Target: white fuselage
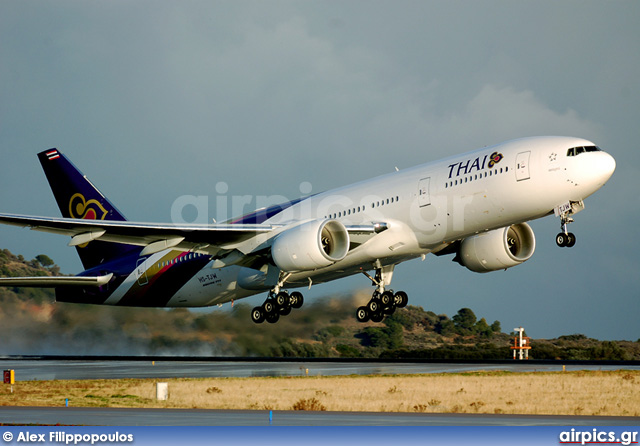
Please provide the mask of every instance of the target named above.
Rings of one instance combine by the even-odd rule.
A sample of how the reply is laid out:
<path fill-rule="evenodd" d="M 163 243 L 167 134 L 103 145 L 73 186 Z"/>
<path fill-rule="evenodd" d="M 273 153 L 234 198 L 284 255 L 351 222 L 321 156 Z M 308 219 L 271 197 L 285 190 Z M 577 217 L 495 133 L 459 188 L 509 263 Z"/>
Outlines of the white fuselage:
<path fill-rule="evenodd" d="M 318 219 L 337 219 L 346 226 L 382 222 L 389 228 L 351 249 L 345 258 L 327 267 L 293 274 L 287 281 L 286 286 L 296 287 L 323 282 L 389 265 L 394 265 L 442 249 L 452 242 L 480 233 L 539 218 L 553 213 L 554 208 L 569 202 L 580 202 L 603 186 L 613 172 L 616 163 L 611 156 L 601 151 L 585 153 L 577 156 L 567 156 L 571 147 L 595 146 L 590 142 L 582 139 L 565 137 L 538 137 L 515 140 L 381 176 L 311 196 L 268 219 L 264 223 L 283 224 Z M 185 284 L 166 306 L 207 306 L 226 302 L 269 290 L 274 284 L 274 274 L 237 266 L 212 268 L 210 263 Z M 172 253 L 168 250 L 151 256 L 145 263 L 151 266 Z M 135 273 L 120 286 L 127 288 L 127 283 L 136 281 Z M 117 291 L 106 303 L 118 304 Z M 251 242 L 257 246 L 261 241 L 259 236 Z"/>

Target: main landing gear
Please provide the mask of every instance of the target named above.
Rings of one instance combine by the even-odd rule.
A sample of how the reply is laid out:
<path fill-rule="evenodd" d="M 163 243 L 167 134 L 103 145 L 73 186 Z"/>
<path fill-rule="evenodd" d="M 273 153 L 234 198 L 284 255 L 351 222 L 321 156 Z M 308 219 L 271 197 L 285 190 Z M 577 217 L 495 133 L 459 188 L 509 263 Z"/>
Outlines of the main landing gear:
<path fill-rule="evenodd" d="M 251 312 L 251 319 L 256 323 L 263 323 L 265 320 L 270 323 L 275 323 L 279 320 L 281 316 L 286 316 L 291 313 L 291 309 L 297 309 L 302 307 L 304 300 L 303 295 L 299 292 L 294 292 L 290 294 L 287 291 L 281 290 L 285 282 L 291 274 L 281 274 L 277 285 L 272 289 L 263 305 L 254 308 Z"/>
<path fill-rule="evenodd" d="M 393 271 L 393 267 L 388 268 L 376 268 L 375 278 L 364 271 L 363 272 L 372 282 L 376 289 L 373 293 L 371 300 L 364 306 L 359 307 L 356 311 L 356 317 L 359 322 L 363 323 L 370 320 L 374 322 L 381 322 L 386 315 L 393 314 L 397 308 L 402 308 L 406 306 L 408 302 L 408 297 L 406 293 L 402 291 L 394 293 L 393 290 L 385 290 L 385 283 L 389 285 L 391 276 Z"/>
<path fill-rule="evenodd" d="M 561 227 L 562 231 L 556 235 L 556 244 L 560 247 L 573 247 L 576 242 L 576 238 L 574 234 L 567 231 L 567 224 L 574 222 L 573 218 L 569 217 L 567 213 L 561 215 Z"/>

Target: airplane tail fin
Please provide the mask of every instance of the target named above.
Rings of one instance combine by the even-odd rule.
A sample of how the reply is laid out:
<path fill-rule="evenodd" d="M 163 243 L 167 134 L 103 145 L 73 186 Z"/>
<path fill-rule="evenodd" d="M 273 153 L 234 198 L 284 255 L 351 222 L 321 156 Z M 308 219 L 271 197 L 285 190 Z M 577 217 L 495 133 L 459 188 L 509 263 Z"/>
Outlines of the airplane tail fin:
<path fill-rule="evenodd" d="M 127 220 L 117 209 L 71 162 L 68 158 L 56 149 L 50 149 L 37 154 L 58 205 L 63 217 L 69 218 L 124 221 Z M 131 245 L 94 241 L 87 244 L 76 247 L 82 263 L 85 269 L 90 269 L 116 257 L 121 256 L 137 247 Z"/>

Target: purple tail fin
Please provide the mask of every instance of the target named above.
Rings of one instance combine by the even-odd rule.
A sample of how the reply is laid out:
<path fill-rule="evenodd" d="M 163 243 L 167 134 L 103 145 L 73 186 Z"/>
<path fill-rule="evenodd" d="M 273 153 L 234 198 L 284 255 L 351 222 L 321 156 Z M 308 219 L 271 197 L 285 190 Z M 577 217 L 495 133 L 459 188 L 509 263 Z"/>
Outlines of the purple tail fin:
<path fill-rule="evenodd" d="M 37 154 L 63 217 L 69 218 L 107 220 L 125 221 L 126 219 L 108 199 L 60 152 L 56 149 L 50 149 Z M 131 245 L 95 241 L 76 247 L 84 268 L 89 269 L 139 248 Z"/>

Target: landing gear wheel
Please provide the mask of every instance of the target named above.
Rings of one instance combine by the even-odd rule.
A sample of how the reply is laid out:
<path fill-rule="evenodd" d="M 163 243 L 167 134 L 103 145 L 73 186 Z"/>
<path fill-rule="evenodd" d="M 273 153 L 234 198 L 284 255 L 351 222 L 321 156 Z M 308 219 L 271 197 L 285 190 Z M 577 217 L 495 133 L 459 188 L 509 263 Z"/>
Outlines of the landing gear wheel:
<path fill-rule="evenodd" d="M 392 292 L 390 291 L 386 291 L 381 294 L 380 298 L 380 302 L 383 307 L 386 307 L 392 304 L 394 296 Z"/>
<path fill-rule="evenodd" d="M 564 247 L 568 246 L 569 238 L 567 234 L 563 233 L 558 233 L 556 237 L 556 244 L 560 247 Z"/>
<path fill-rule="evenodd" d="M 374 322 L 380 322 L 383 320 L 384 316 L 383 314 L 379 313 L 375 313 L 371 315 L 371 320 Z"/>
<path fill-rule="evenodd" d="M 401 291 L 399 291 L 394 295 L 394 299 L 395 305 L 398 308 L 403 308 L 407 305 L 408 301 L 408 296 L 405 292 Z"/>
<path fill-rule="evenodd" d="M 275 301 L 278 306 L 278 307 L 283 308 L 289 307 L 290 303 L 290 298 L 288 293 L 284 291 L 280 291 L 277 295 L 276 294 Z"/>
<path fill-rule="evenodd" d="M 375 299 L 372 299 L 367 305 L 367 307 L 371 315 L 371 316 L 373 320 L 373 315 L 378 313 L 380 306 L 379 301 Z"/>
<path fill-rule="evenodd" d="M 258 324 L 264 322 L 265 318 L 265 315 L 262 308 L 260 307 L 254 307 L 251 313 L 251 318 L 254 323 Z"/>
<path fill-rule="evenodd" d="M 568 247 L 572 247 L 574 246 L 576 242 L 576 238 L 574 234 L 570 232 L 567 234 L 568 240 L 566 246 Z"/>
<path fill-rule="evenodd" d="M 303 295 L 299 292 L 294 292 L 289 296 L 290 298 L 290 303 L 291 307 L 297 309 L 302 307 L 304 300 Z"/>
<path fill-rule="evenodd" d="M 262 309 L 266 316 L 267 315 L 272 314 L 276 312 L 276 308 L 274 304 L 271 300 L 268 300 L 263 304 Z"/>
<path fill-rule="evenodd" d="M 290 314 L 292 310 L 292 307 L 290 306 L 286 307 L 283 307 L 279 309 L 279 315 L 282 316 L 286 316 Z"/>
<path fill-rule="evenodd" d="M 266 321 L 273 324 L 277 322 L 279 319 L 280 315 L 276 312 L 277 313 L 271 313 L 266 315 Z"/>
<path fill-rule="evenodd" d="M 356 313 L 356 317 L 358 321 L 359 322 L 364 323 L 370 320 L 370 316 L 369 311 L 366 306 L 362 306 L 357 309 Z"/>
<path fill-rule="evenodd" d="M 392 305 L 393 306 L 385 307 L 382 312 L 383 314 L 384 315 L 390 315 L 394 313 L 396 309 L 396 306 Z"/>

